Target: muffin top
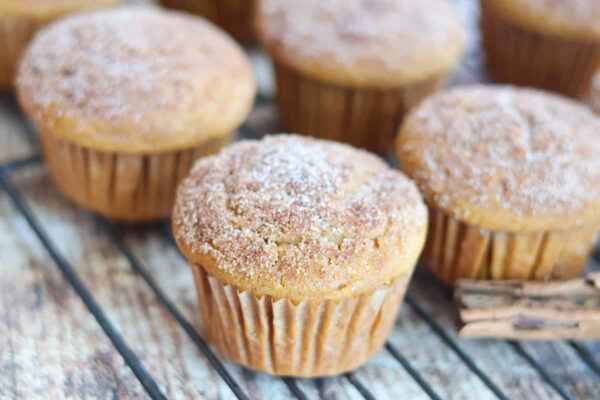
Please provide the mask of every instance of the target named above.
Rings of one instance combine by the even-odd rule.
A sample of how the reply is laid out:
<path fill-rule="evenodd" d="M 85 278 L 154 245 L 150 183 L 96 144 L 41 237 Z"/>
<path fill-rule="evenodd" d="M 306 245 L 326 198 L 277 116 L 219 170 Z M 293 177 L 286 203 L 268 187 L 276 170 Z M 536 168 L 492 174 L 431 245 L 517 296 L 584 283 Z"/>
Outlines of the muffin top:
<path fill-rule="evenodd" d="M 485 0 L 484 3 L 491 6 L 509 20 L 526 28 L 545 34 L 574 39 L 600 40 L 600 1 L 596 0 Z"/>
<path fill-rule="evenodd" d="M 277 61 L 287 64 L 312 77 L 333 83 L 358 86 L 392 86 L 415 82 L 446 72 L 458 59 L 462 50 L 462 30 L 456 13 L 447 0 L 302 0 L 259 0 L 256 15 L 256 24 L 259 37 Z"/>
<path fill-rule="evenodd" d="M 201 265 L 209 274 L 244 291 L 249 290 L 260 296 L 270 295 L 276 298 L 287 298 L 296 303 L 309 299 L 341 299 L 370 291 L 411 270 L 423 246 L 427 224 L 427 210 L 414 183 L 373 155 L 346 145 L 292 135 L 277 135 L 258 141 L 244 141 L 228 146 L 218 155 L 200 159 L 178 189 L 173 217 L 174 234 L 180 249 L 191 262 Z"/>
<path fill-rule="evenodd" d="M 401 168 L 417 182 L 429 203 L 460 220 L 492 230 L 513 231 L 535 231 L 565 228 L 600 220 L 600 120 L 586 107 L 566 98 L 532 89 L 518 89 L 508 86 L 474 86 L 450 90 L 430 97 L 408 116 L 401 130 L 397 145 L 397 152 Z"/>
<path fill-rule="evenodd" d="M 26 52 L 18 71 L 17 84 L 18 97 L 25 111 L 43 131 L 98 150 L 138 153 L 174 150 L 195 145 L 206 140 L 233 132 L 247 115 L 254 99 L 255 84 L 248 60 L 239 46 L 222 31 L 203 19 L 176 12 L 169 12 L 150 7 L 131 7 L 76 15 L 55 22 L 39 32 Z"/>
<path fill-rule="evenodd" d="M 80 10 L 88 9 L 94 7 L 108 6 L 118 4 L 121 0 L 0 0 L 0 15 L 23 16 L 42 19 L 50 18 L 54 18 L 63 14 Z"/>

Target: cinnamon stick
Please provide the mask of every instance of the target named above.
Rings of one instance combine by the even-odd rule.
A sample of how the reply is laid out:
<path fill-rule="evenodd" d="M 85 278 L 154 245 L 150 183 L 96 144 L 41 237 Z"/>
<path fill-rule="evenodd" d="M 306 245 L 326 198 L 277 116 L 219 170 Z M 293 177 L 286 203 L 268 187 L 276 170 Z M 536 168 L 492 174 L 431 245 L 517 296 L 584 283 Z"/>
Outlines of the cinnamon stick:
<path fill-rule="evenodd" d="M 563 281 L 540 282 L 532 281 L 483 281 L 461 280 L 455 292 L 455 298 L 459 312 L 459 324 L 458 335 L 464 337 L 486 337 L 520 339 L 571 339 L 600 338 L 600 273 L 590 273 L 586 278 Z"/>

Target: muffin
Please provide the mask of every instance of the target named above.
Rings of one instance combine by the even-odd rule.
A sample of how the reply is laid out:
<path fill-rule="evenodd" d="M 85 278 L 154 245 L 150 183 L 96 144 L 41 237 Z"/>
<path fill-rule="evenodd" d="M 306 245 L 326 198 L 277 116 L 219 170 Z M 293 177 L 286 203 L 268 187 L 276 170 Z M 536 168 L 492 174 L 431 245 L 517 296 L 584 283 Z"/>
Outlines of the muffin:
<path fill-rule="evenodd" d="M 452 90 L 435 95 L 425 101 L 406 120 L 396 145 L 400 168 L 419 185 L 430 210 L 429 235 L 421 261 L 440 279 L 453 286 L 459 278 L 499 280 L 539 280 L 572 278 L 581 270 L 595 241 L 600 222 L 600 120 L 586 107 L 572 100 L 534 89 L 519 89 L 508 86 L 471 86 Z"/>
<path fill-rule="evenodd" d="M 462 30 L 452 6 L 445 0 L 361 0 L 350 2 L 342 0 L 321 1 L 261 0 L 257 6 L 255 23 L 258 36 L 272 57 L 276 76 L 278 109 L 284 125 L 290 130 L 303 134 L 345 142 L 380 153 L 393 151 L 393 137 L 406 110 L 440 87 L 460 56 L 462 49 Z"/>
<path fill-rule="evenodd" d="M 427 225 L 427 211 L 416 186 L 401 173 L 391 169 L 375 156 L 342 144 L 303 137 L 282 135 L 268 137 L 260 141 L 244 141 L 231 145 L 218 154 L 198 161 L 188 176 L 178 188 L 173 217 L 174 234 L 179 248 L 191 264 L 199 297 L 200 307 L 211 342 L 227 357 L 250 368 L 277 375 L 305 377 L 336 374 L 353 369 L 365 362 L 382 346 L 393 324 L 416 260 L 424 244 Z"/>
<path fill-rule="evenodd" d="M 493 77 L 499 81 L 525 86 L 531 86 L 555 91 L 573 97 L 581 97 L 585 95 L 594 72 L 600 64 L 600 1 L 593 0 L 481 0 L 481 13 L 482 41 L 488 68 Z"/>
<path fill-rule="evenodd" d="M 51 21 L 67 14 L 99 7 L 108 6 L 117 4 L 121 0 L 55 0 L 51 1 L 45 0 L 0 0 L 0 88 L 7 89 L 12 87 L 14 75 L 19 58 L 37 29 Z"/>
<path fill-rule="evenodd" d="M 160 0 L 163 6 L 183 10 L 200 15 L 210 20 L 224 29 L 237 40 L 244 43 L 248 43 L 253 41 L 252 16 L 255 0 Z"/>
<path fill-rule="evenodd" d="M 170 216 L 177 182 L 184 177 L 197 158 L 214 153 L 229 142 L 251 108 L 255 93 L 255 84 L 247 58 L 237 44 L 219 29 L 203 19 L 153 8 L 136 7 L 104 11 L 68 17 L 45 28 L 38 33 L 25 54 L 18 73 L 17 88 L 19 102 L 39 131 L 50 175 L 62 191 L 78 204 L 114 219 L 130 221 L 145 221 Z"/>

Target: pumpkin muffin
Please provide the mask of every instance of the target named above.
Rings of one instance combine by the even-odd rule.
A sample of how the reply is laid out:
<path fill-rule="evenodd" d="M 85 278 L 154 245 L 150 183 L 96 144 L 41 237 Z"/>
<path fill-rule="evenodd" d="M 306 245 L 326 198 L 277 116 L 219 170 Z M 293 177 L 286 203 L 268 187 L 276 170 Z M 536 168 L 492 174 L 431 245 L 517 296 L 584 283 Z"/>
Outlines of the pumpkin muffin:
<path fill-rule="evenodd" d="M 78 204 L 114 219 L 134 221 L 152 220 L 170 215 L 176 184 L 188 171 L 198 157 L 214 153 L 230 140 L 250 110 L 255 94 L 255 84 L 247 58 L 237 44 L 219 29 L 203 19 L 153 8 L 136 7 L 77 15 L 59 21 L 40 31 L 28 49 L 21 64 L 17 81 L 18 100 L 38 129 L 50 174 L 60 189 Z"/>
<path fill-rule="evenodd" d="M 427 211 L 416 186 L 400 172 L 391 169 L 378 157 L 342 144 L 297 136 L 279 135 L 256 141 L 244 141 L 228 146 L 220 154 L 199 160 L 178 189 L 173 218 L 174 234 L 179 248 L 190 262 L 198 291 L 200 306 L 210 340 L 225 356 L 250 368 L 273 374 L 304 377 L 336 374 L 353 369 L 367 361 L 383 344 L 392 327 L 415 263 L 424 244 L 427 225 Z"/>
<path fill-rule="evenodd" d="M 397 144 L 397 153 L 401 169 L 418 183 L 430 210 L 429 234 L 422 260 L 439 279 L 454 285 L 459 278 L 500 280 L 505 279 L 529 280 L 565 279 L 574 277 L 582 268 L 593 245 L 600 225 L 600 120 L 585 106 L 560 96 L 532 89 L 518 89 L 508 86 L 474 86 L 452 90 L 432 96 L 407 117 Z"/>
<path fill-rule="evenodd" d="M 14 74 L 19 58 L 37 29 L 51 21 L 67 14 L 99 7 L 116 5 L 121 0 L 0 0 L 0 88 L 12 88 Z"/>
<path fill-rule="evenodd" d="M 161 3 L 166 7 L 178 9 L 203 16 L 224 29 L 237 40 L 243 43 L 248 43 L 253 41 L 252 16 L 254 5 L 256 0 L 161 0 Z"/>
<path fill-rule="evenodd" d="M 340 141 L 381 153 L 393 151 L 393 139 L 405 111 L 439 88 L 459 58 L 463 47 L 462 31 L 455 11 L 446 0 L 360 0 L 356 1 L 332 0 L 328 1 L 316 0 L 295 1 L 289 0 L 260 0 L 257 6 L 255 23 L 258 36 L 270 54 L 274 63 L 277 88 L 277 102 L 281 118 L 288 129 L 303 134 Z"/>
<path fill-rule="evenodd" d="M 525 86 L 532 86 L 551 90 L 574 97 L 585 96 L 594 72 L 600 64 L 600 1 L 593 0 L 481 0 L 481 13 L 482 41 L 485 52 L 488 69 L 498 81 Z"/>

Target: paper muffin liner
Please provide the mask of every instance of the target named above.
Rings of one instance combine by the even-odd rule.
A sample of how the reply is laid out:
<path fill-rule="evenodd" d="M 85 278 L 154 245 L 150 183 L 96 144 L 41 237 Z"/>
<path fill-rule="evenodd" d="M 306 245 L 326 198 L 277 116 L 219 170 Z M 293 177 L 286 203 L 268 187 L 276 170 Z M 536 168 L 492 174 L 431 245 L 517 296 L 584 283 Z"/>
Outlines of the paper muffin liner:
<path fill-rule="evenodd" d="M 52 135 L 41 133 L 44 154 L 50 175 L 61 191 L 68 197 L 81 206 L 92 210 L 109 218 L 126 221 L 147 221 L 170 216 L 174 200 L 177 183 L 184 178 L 194 162 L 200 157 L 216 153 L 233 139 L 233 134 L 217 139 L 213 139 L 189 149 L 151 154 L 128 154 L 98 151 L 78 145 Z"/>
<path fill-rule="evenodd" d="M 600 65 L 600 42 L 568 39 L 546 35 L 530 31 L 508 22 L 500 16 L 483 0 L 481 0 L 481 14 L 482 44 L 485 52 L 487 68 L 494 78 L 502 82 L 525 86 L 531 86 L 554 91 L 573 97 L 583 97 L 587 94 L 594 73 Z"/>
<path fill-rule="evenodd" d="M 198 295 L 200 307 L 210 341 L 226 357 L 249 368 L 276 375 L 305 377 L 331 375 L 351 370 L 364 363 L 382 347 L 393 325 L 408 284 L 412 270 L 370 293 L 337 301 L 306 301 L 296 304 L 286 299 L 276 299 L 270 296 L 258 297 L 250 291 L 241 292 L 234 286 L 224 284 L 210 275 L 199 265 L 191 263 Z"/>
<path fill-rule="evenodd" d="M 596 240 L 599 228 L 598 224 L 585 225 L 562 230 L 552 230 L 537 232 L 501 232 L 491 231 L 462 222 L 447 215 L 439 209 L 429 207 L 430 214 L 428 238 L 421 259 L 422 263 L 429 268 L 438 279 L 450 285 L 455 285 L 458 279 L 509 280 L 562 280 L 574 278 L 584 266 Z"/>
<path fill-rule="evenodd" d="M 282 63 L 275 61 L 274 65 L 277 88 L 277 103 L 281 117 L 287 129 L 291 131 L 324 139 L 345 142 L 357 147 L 380 153 L 386 153 L 392 150 L 395 136 L 405 113 L 423 99 L 440 88 L 445 80 L 445 76 L 437 76 L 413 84 L 387 89 L 355 88 L 334 85 L 307 77 Z"/>
<path fill-rule="evenodd" d="M 221 27 L 237 40 L 244 43 L 254 42 L 254 38 L 252 26 L 252 17 L 255 0 L 161 0 L 161 3 L 166 7 L 178 9 L 203 16 Z"/>
<path fill-rule="evenodd" d="M 21 55 L 36 31 L 41 26 L 41 22 L 29 18 L 13 16 L 0 16 L 0 88 L 12 88 L 16 68 Z"/>

